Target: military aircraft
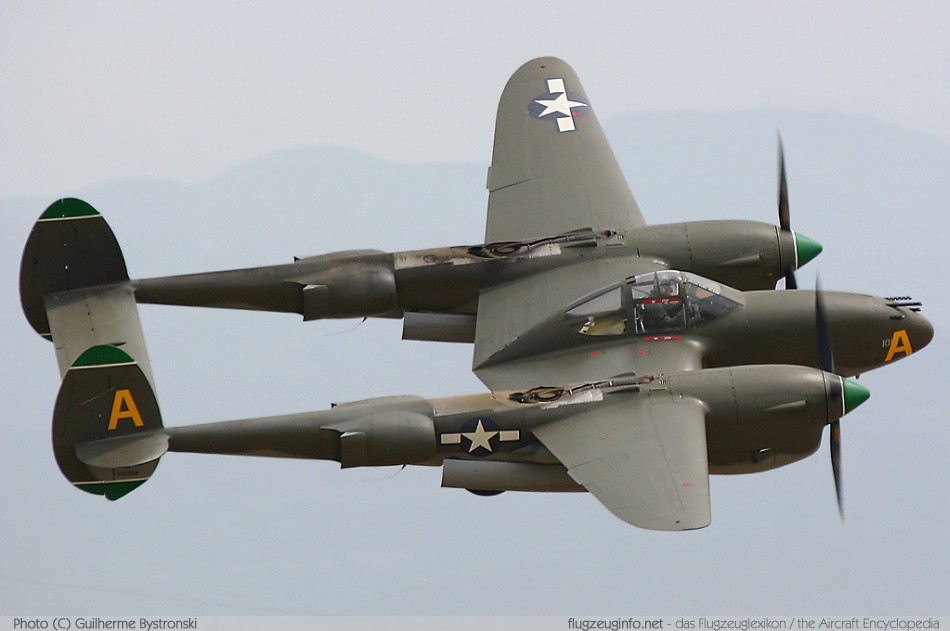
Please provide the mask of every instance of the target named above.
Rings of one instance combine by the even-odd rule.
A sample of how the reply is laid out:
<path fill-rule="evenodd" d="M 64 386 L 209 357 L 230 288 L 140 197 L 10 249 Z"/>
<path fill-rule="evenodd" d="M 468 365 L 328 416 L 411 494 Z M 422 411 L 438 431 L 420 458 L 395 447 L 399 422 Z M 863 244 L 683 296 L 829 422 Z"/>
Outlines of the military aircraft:
<path fill-rule="evenodd" d="M 33 329 L 53 342 L 63 380 L 53 414 L 52 446 L 61 471 L 77 488 L 115 500 L 144 483 L 168 451 L 335 460 L 343 467 L 406 465 L 443 466 L 442 485 L 488 495 L 506 491 L 589 491 L 614 514 L 635 526 L 659 530 L 695 530 L 711 523 L 709 475 L 767 471 L 807 457 L 818 449 L 827 424 L 840 509 L 840 419 L 868 398 L 869 391 L 848 378 L 902 359 L 929 344 L 934 330 L 912 298 L 798 290 L 793 271 L 822 251 L 818 243 L 791 230 L 784 162 L 779 144 L 779 226 L 750 221 L 711 221 L 646 225 L 574 70 L 557 58 L 539 58 L 525 64 L 510 78 L 499 103 L 489 186 L 485 243 L 392 253 L 368 250 L 335 253 L 264 267 L 130 281 L 119 244 L 103 217 L 87 203 L 72 198 L 55 201 L 40 217 L 27 241 L 21 265 L 21 302 Z M 136 303 L 168 304 L 299 313 L 305 319 L 382 317 L 403 319 L 405 339 L 474 343 L 473 369 L 490 392 L 438 399 L 398 396 L 340 404 L 323 411 L 167 428 L 163 426 Z M 787 290 L 774 290 L 783 277 Z"/>

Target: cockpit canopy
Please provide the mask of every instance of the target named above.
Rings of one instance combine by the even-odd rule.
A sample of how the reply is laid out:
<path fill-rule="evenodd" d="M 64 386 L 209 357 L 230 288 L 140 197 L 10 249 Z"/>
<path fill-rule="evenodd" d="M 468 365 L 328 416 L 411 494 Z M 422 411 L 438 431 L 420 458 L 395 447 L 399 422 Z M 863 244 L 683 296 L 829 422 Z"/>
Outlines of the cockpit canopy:
<path fill-rule="evenodd" d="M 585 335 L 649 335 L 678 331 L 707 324 L 725 315 L 737 304 L 737 300 L 726 296 L 721 284 L 688 272 L 662 270 L 628 278 L 624 283 L 607 289 L 594 297 L 586 300 L 566 311 L 565 318 L 572 329 Z"/>

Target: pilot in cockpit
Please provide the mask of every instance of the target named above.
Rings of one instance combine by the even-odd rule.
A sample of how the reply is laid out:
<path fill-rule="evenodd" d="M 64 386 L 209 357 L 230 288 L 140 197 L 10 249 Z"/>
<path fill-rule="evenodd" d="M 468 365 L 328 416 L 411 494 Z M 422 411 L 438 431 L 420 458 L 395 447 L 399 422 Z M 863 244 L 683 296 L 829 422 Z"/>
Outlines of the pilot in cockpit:
<path fill-rule="evenodd" d="M 678 283 L 671 279 L 664 279 L 664 281 L 659 284 L 657 297 L 662 298 L 669 298 L 677 296 L 679 292 L 678 289 Z"/>
<path fill-rule="evenodd" d="M 677 330 L 685 328 L 686 322 L 684 307 L 680 297 L 679 284 L 675 277 L 667 276 L 662 278 L 656 277 L 650 297 L 641 303 L 643 327 L 645 333 Z"/>

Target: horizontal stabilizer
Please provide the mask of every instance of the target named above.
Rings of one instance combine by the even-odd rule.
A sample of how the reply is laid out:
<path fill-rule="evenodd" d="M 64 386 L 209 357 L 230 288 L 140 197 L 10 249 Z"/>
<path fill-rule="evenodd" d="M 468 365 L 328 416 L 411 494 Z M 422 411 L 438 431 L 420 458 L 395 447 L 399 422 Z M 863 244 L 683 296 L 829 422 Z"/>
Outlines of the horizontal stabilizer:
<path fill-rule="evenodd" d="M 80 444 L 75 447 L 77 458 L 82 462 L 93 467 L 107 468 L 126 467 L 140 465 L 159 458 L 167 452 L 169 444 L 168 437 L 164 432 L 159 431 L 147 434 L 124 436 Z"/>

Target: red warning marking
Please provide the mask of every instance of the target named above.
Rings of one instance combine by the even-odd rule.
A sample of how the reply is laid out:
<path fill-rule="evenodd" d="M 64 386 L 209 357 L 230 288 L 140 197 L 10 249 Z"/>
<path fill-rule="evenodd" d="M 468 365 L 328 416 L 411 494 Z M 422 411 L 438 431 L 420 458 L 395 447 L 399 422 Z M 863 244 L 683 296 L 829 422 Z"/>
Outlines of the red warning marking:
<path fill-rule="evenodd" d="M 683 336 L 675 335 L 670 336 L 657 336 L 645 337 L 643 341 L 664 341 L 681 340 Z"/>
<path fill-rule="evenodd" d="M 679 298 L 660 298 L 656 299 L 645 299 L 640 302 L 643 304 L 667 304 L 676 303 L 680 302 Z"/>
<path fill-rule="evenodd" d="M 692 483 L 690 482 L 685 482 L 681 485 L 684 487 L 691 487 L 692 485 Z"/>
<path fill-rule="evenodd" d="M 590 353 L 590 357 L 595 357 L 599 355 L 600 353 L 600 351 L 591 351 Z"/>
<path fill-rule="evenodd" d="M 646 355 L 649 353 L 646 351 L 638 351 L 637 354 L 638 357 L 641 357 Z"/>
<path fill-rule="evenodd" d="M 545 67 L 546 69 L 546 65 L 540 65 L 540 68 L 544 69 Z"/>
<path fill-rule="evenodd" d="M 572 116 L 577 117 L 580 115 L 580 111 L 572 111 Z"/>

